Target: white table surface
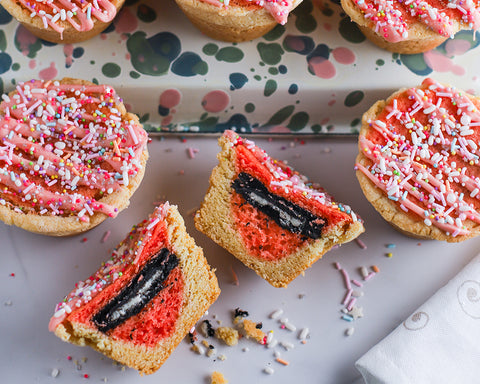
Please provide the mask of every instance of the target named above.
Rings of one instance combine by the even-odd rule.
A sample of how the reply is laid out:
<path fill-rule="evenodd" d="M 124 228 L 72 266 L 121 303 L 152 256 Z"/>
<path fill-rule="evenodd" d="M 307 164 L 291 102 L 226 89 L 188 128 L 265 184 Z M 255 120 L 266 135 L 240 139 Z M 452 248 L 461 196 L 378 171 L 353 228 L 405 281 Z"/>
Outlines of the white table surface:
<path fill-rule="evenodd" d="M 215 370 L 222 372 L 230 383 L 328 383 L 362 382 L 353 364 L 359 357 L 389 333 L 479 252 L 480 238 L 457 244 L 411 239 L 396 232 L 376 213 L 363 196 L 354 174 L 353 166 L 356 153 L 355 138 L 307 138 L 304 145 L 290 137 L 269 139 L 256 137 L 255 141 L 274 157 L 287 161 L 297 169 L 324 186 L 338 201 L 348 203 L 365 220 L 366 232 L 359 237 L 368 247 L 362 250 L 355 241 L 331 251 L 285 289 L 275 289 L 194 228 L 191 211 L 199 205 L 207 188 L 210 171 L 216 163 L 216 137 L 188 137 L 185 143 L 178 137 L 168 137 L 163 140 L 154 139 L 149 145 L 151 155 L 143 183 L 132 199 L 130 207 L 114 219 L 109 219 L 88 233 L 68 238 L 53 238 L 29 233 L 17 228 L 0 224 L 1 257 L 0 262 L 0 383 L 96 383 L 105 381 L 116 383 L 209 383 L 209 376 Z M 283 347 L 274 348 L 291 364 L 284 366 L 274 361 L 273 350 L 244 339 L 235 347 L 224 346 L 217 340 L 210 341 L 227 357 L 225 361 L 198 355 L 190 351 L 188 342 L 184 340 L 158 372 L 141 378 L 135 370 L 122 368 L 93 350 L 64 343 L 48 331 L 47 326 L 57 301 L 70 291 L 75 283 L 93 273 L 115 245 L 124 238 L 133 224 L 144 219 L 153 209 L 153 203 L 162 197 L 179 206 L 189 232 L 203 248 L 208 261 L 216 270 L 222 293 L 205 318 L 212 319 L 214 314 L 225 325 L 231 325 L 231 311 L 238 307 L 249 312 L 251 320 L 263 322 L 263 331 L 273 330 L 276 340 L 293 342 L 295 348 L 287 352 Z M 356 303 L 364 309 L 364 317 L 350 323 L 340 319 L 345 288 L 341 275 L 332 265 L 338 261 L 354 278 L 361 279 L 358 267 L 377 265 L 381 271 L 361 289 L 365 294 Z M 297 334 L 280 328 L 277 321 L 269 319 L 269 314 L 279 308 L 298 329 L 309 327 L 310 337 L 305 345 L 299 342 Z M 190 159 L 187 152 L 188 147 L 198 149 L 195 159 Z M 355 333 L 348 338 L 344 333 L 348 326 L 355 327 Z M 232 267 L 238 276 L 239 286 L 232 284 Z M 274 368 L 274 375 L 268 375 L 262 371 L 267 366 Z M 106 242 L 101 242 L 106 231 L 112 231 Z M 55 379 L 50 373 L 56 368 L 60 371 Z M 396 244 L 395 249 L 387 249 L 386 244 Z M 394 257 L 388 259 L 385 254 L 391 251 Z"/>

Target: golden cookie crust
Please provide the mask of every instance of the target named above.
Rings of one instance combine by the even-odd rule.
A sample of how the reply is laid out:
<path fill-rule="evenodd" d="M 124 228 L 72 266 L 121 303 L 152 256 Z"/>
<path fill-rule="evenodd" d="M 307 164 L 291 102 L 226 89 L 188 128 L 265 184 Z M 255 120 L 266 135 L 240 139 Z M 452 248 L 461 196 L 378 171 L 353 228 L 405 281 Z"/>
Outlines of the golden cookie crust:
<path fill-rule="evenodd" d="M 363 224 L 359 221 L 336 226 L 326 235 L 310 244 L 300 248 L 293 254 L 274 262 L 263 260 L 250 255 L 235 227 L 234 220 L 231 215 L 231 183 L 235 176 L 236 153 L 229 140 L 223 136 L 219 138 L 219 144 L 222 150 L 217 156 L 219 163 L 213 170 L 210 179 L 210 185 L 201 207 L 195 216 L 195 225 L 198 230 L 204 233 L 267 281 L 274 287 L 286 287 L 295 278 L 319 259 L 336 244 L 341 244 L 352 240 L 361 234 L 364 230 Z"/>
<path fill-rule="evenodd" d="M 395 202 L 387 197 L 383 191 L 379 188 L 363 173 L 357 169 L 356 175 L 362 190 L 366 198 L 380 215 L 396 229 L 409 237 L 426 240 L 440 240 L 450 242 L 460 242 L 476 236 L 480 234 L 480 225 L 470 220 L 464 221 L 464 224 L 471 233 L 467 235 L 460 235 L 455 237 L 448 235 L 440 229 L 432 225 L 428 226 L 419 218 L 402 210 Z M 362 116 L 362 125 L 358 136 L 366 136 L 370 128 L 369 121 L 374 121 L 377 117 L 392 100 L 402 95 L 408 88 L 402 88 L 391 95 L 388 99 L 378 101 Z M 359 153 L 356 158 L 356 162 L 366 167 L 370 166 L 373 163 L 363 153 L 363 149 L 359 141 L 358 147 Z M 475 97 L 469 94 L 463 93 L 473 100 Z M 419 86 L 420 90 L 425 86 Z"/>
<path fill-rule="evenodd" d="M 263 8 L 252 10 L 247 10 L 242 7 L 234 6 L 230 6 L 227 8 L 220 8 L 199 0 L 175 0 L 178 5 L 195 27 L 196 27 L 203 33 L 213 39 L 230 42 L 240 42 L 252 40 L 262 36 L 274 28 L 278 24 L 270 13 Z M 302 0 L 294 0 L 294 7 L 298 6 Z"/>
<path fill-rule="evenodd" d="M 39 215 L 32 212 L 25 213 L 17 212 L 14 206 L 4 205 L 0 205 L 0 220 L 9 225 L 14 225 L 31 232 L 53 236 L 69 236 L 88 231 L 102 222 L 109 217 L 105 214 L 100 212 L 96 212 L 91 216 L 88 222 L 81 221 L 75 216 L 68 217 Z M 127 187 L 122 186 L 116 191 L 97 201 L 117 207 L 119 212 L 128 207 L 130 202 L 130 198 L 137 189 L 143 179 L 148 158 L 148 151 L 146 145 L 141 157 L 139 170 L 135 177 L 131 178 Z M 127 112 L 124 104 L 121 103 L 116 106 L 123 118 L 128 120 L 132 120 L 141 127 L 138 116 L 134 114 Z M 69 78 L 64 78 L 59 82 L 62 84 L 83 85 L 90 86 L 95 84 L 85 80 Z M 9 95 L 10 97 L 17 92 L 13 91 Z M 0 197 L 3 195 L 0 189 Z"/>
<path fill-rule="evenodd" d="M 85 31 L 78 31 L 67 21 L 61 21 L 57 22 L 64 28 L 62 35 L 50 27 L 45 28 L 42 20 L 38 17 L 30 17 L 31 12 L 20 4 L 15 0 L 0 0 L 0 4 L 20 23 L 33 34 L 39 38 L 53 43 L 62 44 L 69 44 L 81 42 L 92 38 L 100 33 L 108 27 L 112 22 L 103 22 L 93 17 L 94 25 L 92 29 Z M 109 0 L 115 7 L 118 13 L 126 0 Z"/>

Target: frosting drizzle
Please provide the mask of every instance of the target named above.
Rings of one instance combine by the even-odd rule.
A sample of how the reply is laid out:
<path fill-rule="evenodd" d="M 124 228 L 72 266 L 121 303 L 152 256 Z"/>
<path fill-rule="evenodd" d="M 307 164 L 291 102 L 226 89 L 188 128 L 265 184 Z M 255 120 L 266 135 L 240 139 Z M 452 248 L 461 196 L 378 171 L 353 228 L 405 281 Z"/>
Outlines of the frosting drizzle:
<path fill-rule="evenodd" d="M 480 156 L 479 139 L 480 114 L 476 100 L 467 96 L 463 92 L 452 87 L 447 87 L 427 78 L 419 88 L 412 88 L 392 99 L 375 120 L 369 121 L 370 128 L 365 135 L 360 135 L 359 144 L 363 155 L 368 158 L 368 163 L 357 163 L 356 168 L 366 176 L 405 212 L 413 214 L 429 226 L 434 226 L 451 236 L 467 235 L 471 232 L 464 222 L 469 221 L 480 224 L 479 200 L 480 196 L 480 179 L 477 175 Z"/>
<path fill-rule="evenodd" d="M 87 222 L 96 211 L 115 217 L 118 208 L 97 200 L 128 186 L 130 178 L 135 177 L 141 166 L 141 158 L 149 137 L 137 121 L 129 120 L 119 97 L 111 87 L 103 85 L 64 84 L 57 82 L 32 81 L 17 85 L 15 95 L 4 95 L 0 108 L 2 115 L 0 119 L 0 179 L 1 195 L 0 204 L 8 205 L 19 212 L 58 216 L 77 216 L 79 220 Z"/>

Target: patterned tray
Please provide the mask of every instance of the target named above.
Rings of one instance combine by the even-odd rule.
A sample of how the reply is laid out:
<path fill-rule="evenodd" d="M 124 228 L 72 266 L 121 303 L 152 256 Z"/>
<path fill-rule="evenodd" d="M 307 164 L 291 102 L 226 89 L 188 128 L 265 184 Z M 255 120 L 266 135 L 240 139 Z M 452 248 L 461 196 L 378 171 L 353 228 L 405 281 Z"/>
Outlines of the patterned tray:
<path fill-rule="evenodd" d="M 376 100 L 385 97 L 398 88 L 418 84 L 427 75 L 473 92 L 480 72 L 478 52 L 479 36 L 465 30 L 433 51 L 416 55 L 399 55 L 384 51 L 371 44 L 345 15 L 336 1 L 305 0 L 294 12 L 286 26 L 279 26 L 264 37 L 251 42 L 236 44 L 219 42 L 205 37 L 194 28 L 172 0 L 152 1 L 127 0 L 126 5 L 110 27 L 98 37 L 83 43 L 70 45 L 56 45 L 37 39 L 0 7 L 0 91 L 9 92 L 16 82 L 34 78 L 51 79 L 65 76 L 82 78 L 113 85 L 124 99 L 129 109 L 139 115 L 147 130 L 151 132 L 194 132 L 208 133 L 222 131 L 227 128 L 250 133 L 357 134 L 362 113 Z"/>

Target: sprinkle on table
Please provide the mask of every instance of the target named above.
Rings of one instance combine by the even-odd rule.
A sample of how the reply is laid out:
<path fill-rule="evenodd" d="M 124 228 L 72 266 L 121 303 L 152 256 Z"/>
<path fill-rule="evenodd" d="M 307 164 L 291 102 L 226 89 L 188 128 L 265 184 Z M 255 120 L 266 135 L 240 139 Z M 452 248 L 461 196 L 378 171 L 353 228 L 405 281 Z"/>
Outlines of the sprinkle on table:
<path fill-rule="evenodd" d="M 357 238 L 356 237 L 355 241 L 361 249 L 367 249 L 367 247 L 365 243 L 361 240 Z"/>

